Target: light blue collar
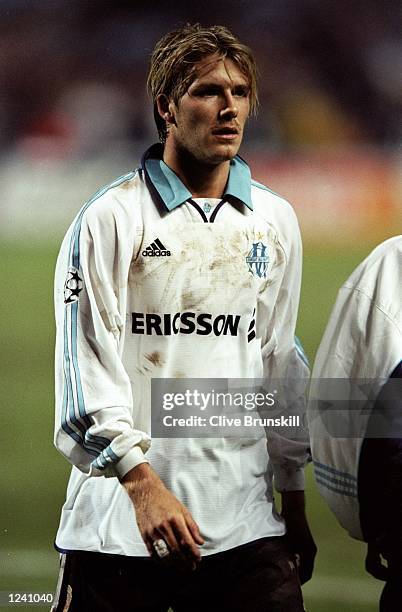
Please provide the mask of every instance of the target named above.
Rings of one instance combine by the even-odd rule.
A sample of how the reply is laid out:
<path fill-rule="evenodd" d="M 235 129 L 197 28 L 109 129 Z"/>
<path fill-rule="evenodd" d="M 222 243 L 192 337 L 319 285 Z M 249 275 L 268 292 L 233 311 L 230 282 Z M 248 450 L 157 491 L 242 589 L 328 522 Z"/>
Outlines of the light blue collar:
<path fill-rule="evenodd" d="M 187 201 L 192 195 L 176 174 L 161 158 L 163 150 L 160 145 L 154 145 L 144 153 L 142 161 L 142 167 L 147 181 L 151 182 L 153 188 L 151 191 L 155 197 L 159 196 L 166 208 L 170 211 Z M 237 200 L 247 205 L 249 209 L 253 209 L 251 198 L 251 174 L 248 165 L 239 155 L 230 161 L 230 167 L 229 178 L 223 196 Z"/>

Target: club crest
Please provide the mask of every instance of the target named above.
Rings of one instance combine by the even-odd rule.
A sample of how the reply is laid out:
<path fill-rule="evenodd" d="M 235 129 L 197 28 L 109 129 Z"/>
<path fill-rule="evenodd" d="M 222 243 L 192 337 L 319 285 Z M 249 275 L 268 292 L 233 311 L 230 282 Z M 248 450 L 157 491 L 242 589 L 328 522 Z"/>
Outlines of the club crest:
<path fill-rule="evenodd" d="M 259 241 L 253 244 L 252 248 L 246 258 L 249 270 L 254 276 L 261 278 L 266 278 L 267 270 L 269 261 L 269 257 L 267 253 L 268 247 Z"/>
<path fill-rule="evenodd" d="M 70 267 L 68 270 L 67 276 L 64 287 L 64 303 L 67 304 L 72 303 L 78 300 L 79 294 L 82 290 L 83 286 L 83 282 L 79 275 L 78 270 L 74 267 Z"/>

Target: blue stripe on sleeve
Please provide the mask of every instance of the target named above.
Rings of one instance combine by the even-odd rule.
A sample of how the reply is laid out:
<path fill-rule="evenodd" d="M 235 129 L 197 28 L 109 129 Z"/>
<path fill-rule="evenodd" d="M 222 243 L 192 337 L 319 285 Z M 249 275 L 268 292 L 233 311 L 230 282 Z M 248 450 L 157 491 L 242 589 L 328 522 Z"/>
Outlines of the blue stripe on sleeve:
<path fill-rule="evenodd" d="M 349 473 L 338 470 L 330 466 L 314 461 L 314 470 L 316 482 L 329 490 L 338 494 L 358 498 L 357 478 Z"/>
<path fill-rule="evenodd" d="M 316 479 L 317 483 L 331 491 L 336 493 L 342 495 L 350 497 L 357 498 L 357 494 L 353 491 L 341 488 L 333 485 L 317 477 Z"/>
<path fill-rule="evenodd" d="M 308 358 L 301 343 L 300 339 L 296 336 L 294 337 L 295 341 L 295 344 L 297 352 L 300 357 L 307 367 L 309 367 L 310 366 Z"/>
<path fill-rule="evenodd" d="M 314 467 L 316 467 L 320 469 L 335 475 L 342 477 L 346 479 L 357 483 L 357 477 L 356 477 L 349 473 L 340 471 L 332 467 L 314 460 Z"/>
<path fill-rule="evenodd" d="M 94 444 L 85 444 L 85 435 L 86 427 L 76 415 L 73 387 L 73 378 L 71 375 L 72 360 L 70 356 L 69 346 L 68 325 L 67 311 L 65 315 L 64 334 L 64 344 L 65 348 L 64 357 L 64 372 L 65 378 L 64 401 L 62 417 L 62 429 L 77 442 L 84 447 L 87 452 L 95 456 L 104 448 L 96 444 L 96 440 Z M 89 428 L 90 422 L 87 416 L 86 424 Z M 77 428 L 72 430 L 72 427 Z"/>
<path fill-rule="evenodd" d="M 93 467 L 97 469 L 101 470 L 105 469 L 108 465 L 118 462 L 120 458 L 117 456 L 109 446 L 109 447 L 104 450 L 92 463 Z"/>
<path fill-rule="evenodd" d="M 98 458 L 92 463 L 99 469 L 104 469 L 108 464 L 117 462 L 120 458 L 109 448 L 110 440 L 102 436 L 95 436 L 88 431 L 93 422 L 90 416 L 86 412 L 78 360 L 77 334 L 78 328 L 78 302 L 74 302 L 65 306 L 64 329 L 64 373 L 65 381 L 63 395 L 62 429 L 90 454 Z M 80 236 L 82 219 L 85 212 L 92 203 L 111 189 L 135 177 L 136 172 L 130 172 L 97 192 L 82 208 L 77 217 L 70 241 L 70 249 L 69 264 L 79 269 L 80 265 Z M 71 355 L 69 348 L 69 333 L 71 344 Z"/>
<path fill-rule="evenodd" d="M 357 494 L 357 485 L 350 481 L 344 480 L 335 476 L 331 476 L 315 468 L 315 473 L 316 477 L 329 483 L 333 486 L 336 486 L 354 493 Z"/>

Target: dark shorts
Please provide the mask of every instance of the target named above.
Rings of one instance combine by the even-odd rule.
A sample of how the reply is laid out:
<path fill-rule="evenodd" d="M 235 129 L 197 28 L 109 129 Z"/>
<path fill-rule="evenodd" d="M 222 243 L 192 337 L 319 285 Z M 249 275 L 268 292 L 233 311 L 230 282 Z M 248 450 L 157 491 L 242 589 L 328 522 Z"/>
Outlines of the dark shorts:
<path fill-rule="evenodd" d="M 170 606 L 175 612 L 304 612 L 301 590 L 295 563 L 282 537 L 261 539 L 224 552 L 204 557 L 196 570 L 186 572 L 174 570 L 151 558 L 139 558 L 87 552 L 73 552 L 62 555 L 58 590 L 53 612 L 167 612 Z"/>

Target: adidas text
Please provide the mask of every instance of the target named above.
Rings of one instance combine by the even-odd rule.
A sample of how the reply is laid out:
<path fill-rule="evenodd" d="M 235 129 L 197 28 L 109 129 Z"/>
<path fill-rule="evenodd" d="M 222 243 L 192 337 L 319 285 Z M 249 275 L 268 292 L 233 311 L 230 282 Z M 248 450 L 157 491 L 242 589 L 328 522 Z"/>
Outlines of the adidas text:
<path fill-rule="evenodd" d="M 145 250 L 141 253 L 144 257 L 148 257 L 171 256 L 171 252 L 167 250 L 161 251 L 163 250 L 149 251 Z"/>
<path fill-rule="evenodd" d="M 171 252 L 164 246 L 158 238 L 142 251 L 142 255 L 145 257 L 162 257 L 171 256 Z"/>

